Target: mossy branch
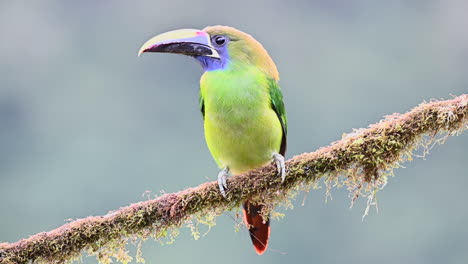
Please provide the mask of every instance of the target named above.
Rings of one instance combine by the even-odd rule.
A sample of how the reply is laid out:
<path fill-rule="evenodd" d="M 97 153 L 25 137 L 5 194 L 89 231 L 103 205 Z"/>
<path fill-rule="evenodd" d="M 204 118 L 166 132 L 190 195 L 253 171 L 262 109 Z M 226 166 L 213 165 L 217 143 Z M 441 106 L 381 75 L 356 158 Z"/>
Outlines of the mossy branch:
<path fill-rule="evenodd" d="M 268 204 L 270 210 L 277 204 L 285 201 L 292 192 L 309 187 L 323 177 L 329 187 L 334 182 L 347 185 L 353 195 L 354 199 L 363 194 L 372 200 L 377 189 L 385 184 L 387 175 L 403 161 L 411 159 L 413 151 L 418 147 L 428 147 L 430 142 L 434 142 L 438 134 L 448 137 L 468 128 L 468 95 L 464 94 L 451 100 L 430 102 L 421 104 L 406 114 L 394 114 L 366 129 L 359 129 L 326 147 L 321 148 L 315 152 L 298 155 L 287 161 L 287 176 L 285 182 L 281 183 L 274 166 L 269 165 L 242 175 L 231 177 L 228 181 L 229 192 L 226 199 L 221 196 L 216 182 L 210 182 L 175 193 L 165 194 L 155 199 L 141 202 L 124 207 L 103 216 L 89 217 L 68 223 L 52 231 L 40 233 L 14 243 L 0 243 L 0 263 L 21 263 L 34 262 L 57 263 L 69 262 L 78 257 L 84 251 L 97 256 L 101 262 L 109 262 L 111 256 L 123 262 L 131 260 L 125 250 L 125 245 L 129 237 L 145 239 L 149 237 L 158 238 L 166 236 L 168 230 L 179 227 L 191 219 L 203 218 L 208 215 L 214 216 L 237 207 L 247 198 Z"/>

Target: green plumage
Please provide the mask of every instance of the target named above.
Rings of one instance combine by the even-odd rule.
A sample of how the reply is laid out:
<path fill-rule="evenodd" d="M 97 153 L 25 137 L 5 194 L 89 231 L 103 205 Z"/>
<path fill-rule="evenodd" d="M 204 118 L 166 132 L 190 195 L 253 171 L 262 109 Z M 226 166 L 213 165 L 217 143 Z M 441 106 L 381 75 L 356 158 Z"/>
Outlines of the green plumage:
<path fill-rule="evenodd" d="M 205 135 L 208 146 L 215 160 L 220 168 L 228 167 L 234 173 L 242 173 L 261 166 L 271 161 L 273 152 L 284 154 L 286 146 L 286 119 L 281 92 L 277 83 L 253 66 L 245 65 L 241 69 L 206 72 L 201 79 L 201 109 L 204 114 L 204 121 Z"/>
<path fill-rule="evenodd" d="M 280 148 L 279 153 L 284 156 L 286 151 L 287 145 L 287 119 L 284 105 L 283 101 L 283 97 L 277 81 L 270 79 L 269 82 L 269 87 L 271 104 L 280 121 L 282 127 L 283 133 L 283 135 Z"/>
<path fill-rule="evenodd" d="M 269 79 L 269 94 L 271 102 L 271 106 L 277 115 L 281 124 L 283 132 L 279 153 L 284 156 L 286 151 L 287 145 L 287 119 L 281 91 L 277 82 L 273 79 Z M 205 109 L 203 97 L 200 92 L 199 100 L 199 104 L 203 119 L 205 119 Z"/>

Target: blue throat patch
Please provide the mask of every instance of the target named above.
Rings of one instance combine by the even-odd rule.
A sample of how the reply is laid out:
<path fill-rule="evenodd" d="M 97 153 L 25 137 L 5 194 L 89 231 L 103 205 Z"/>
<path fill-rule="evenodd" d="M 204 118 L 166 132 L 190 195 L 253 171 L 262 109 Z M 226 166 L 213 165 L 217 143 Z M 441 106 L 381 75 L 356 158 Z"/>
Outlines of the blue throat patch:
<path fill-rule="evenodd" d="M 229 55 L 226 47 L 222 47 L 224 48 L 217 49 L 219 56 L 220 54 L 220 59 L 211 57 L 201 56 L 194 56 L 195 59 L 200 62 L 201 66 L 203 67 L 204 71 L 210 71 L 223 70 L 227 68 L 229 61 Z"/>

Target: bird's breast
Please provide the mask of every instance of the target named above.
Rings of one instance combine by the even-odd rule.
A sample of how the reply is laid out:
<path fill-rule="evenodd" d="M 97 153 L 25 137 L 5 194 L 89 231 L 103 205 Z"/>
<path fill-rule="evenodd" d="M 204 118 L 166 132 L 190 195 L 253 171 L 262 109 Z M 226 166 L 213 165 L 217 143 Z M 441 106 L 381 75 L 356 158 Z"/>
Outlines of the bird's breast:
<path fill-rule="evenodd" d="M 206 140 L 211 153 L 220 167 L 229 167 L 233 173 L 241 173 L 263 165 L 271 160 L 272 152 L 278 152 L 281 143 L 282 129 L 278 118 L 271 107 L 267 88 L 261 80 L 254 78 L 248 79 L 244 78 L 234 82 L 219 82 L 211 83 L 211 87 L 202 87 L 202 96 L 204 100 L 205 114 L 205 121 L 204 125 Z"/>

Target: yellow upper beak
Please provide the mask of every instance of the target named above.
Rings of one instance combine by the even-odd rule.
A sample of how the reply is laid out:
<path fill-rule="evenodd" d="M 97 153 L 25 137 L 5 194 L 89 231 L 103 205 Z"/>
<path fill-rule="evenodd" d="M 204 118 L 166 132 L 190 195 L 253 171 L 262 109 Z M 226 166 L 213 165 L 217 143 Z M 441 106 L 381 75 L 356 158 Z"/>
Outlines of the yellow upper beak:
<path fill-rule="evenodd" d="M 194 29 L 180 29 L 178 30 L 170 31 L 156 36 L 145 42 L 140 49 L 138 53 L 138 56 L 146 52 L 161 52 L 181 54 L 195 56 L 205 56 L 209 57 L 220 58 L 219 54 L 216 49 L 212 46 L 209 34 L 203 31 Z"/>

